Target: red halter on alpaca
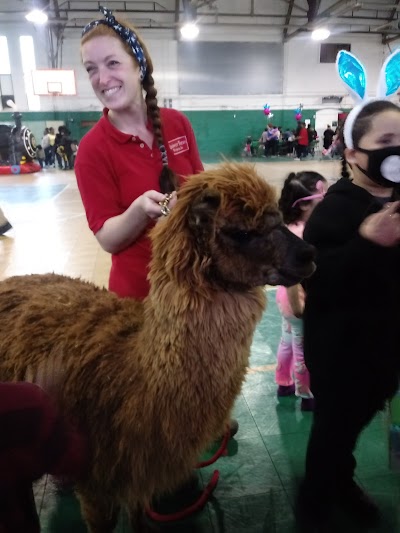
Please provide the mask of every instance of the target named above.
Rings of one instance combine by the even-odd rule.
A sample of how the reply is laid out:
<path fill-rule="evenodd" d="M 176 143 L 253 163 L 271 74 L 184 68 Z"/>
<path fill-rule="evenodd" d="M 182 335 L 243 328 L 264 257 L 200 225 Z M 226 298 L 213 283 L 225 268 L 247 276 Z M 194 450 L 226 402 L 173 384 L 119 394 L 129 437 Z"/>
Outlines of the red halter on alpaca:
<path fill-rule="evenodd" d="M 210 481 L 196 502 L 184 509 L 178 512 L 169 514 L 161 514 L 149 509 L 146 510 L 147 515 L 153 520 L 157 522 L 169 522 L 181 520 L 199 511 L 204 507 L 217 485 L 219 478 L 219 471 L 215 470 Z M 203 461 L 197 464 L 197 468 L 202 468 L 210 465 L 216 462 L 221 456 L 225 454 L 230 436 L 230 428 L 228 427 L 220 447 L 216 452 L 209 460 Z"/>

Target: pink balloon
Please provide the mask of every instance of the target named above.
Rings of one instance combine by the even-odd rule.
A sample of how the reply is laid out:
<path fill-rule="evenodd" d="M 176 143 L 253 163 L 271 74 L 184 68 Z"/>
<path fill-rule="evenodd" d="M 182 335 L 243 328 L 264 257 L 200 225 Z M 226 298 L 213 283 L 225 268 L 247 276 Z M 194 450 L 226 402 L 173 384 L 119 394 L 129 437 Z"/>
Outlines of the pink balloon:
<path fill-rule="evenodd" d="M 301 120 L 302 116 L 302 115 L 301 113 L 297 113 L 295 116 L 296 121 L 297 120 Z"/>
<path fill-rule="evenodd" d="M 265 107 L 264 112 L 264 114 L 267 115 L 271 114 L 270 113 L 270 109 L 266 109 Z"/>

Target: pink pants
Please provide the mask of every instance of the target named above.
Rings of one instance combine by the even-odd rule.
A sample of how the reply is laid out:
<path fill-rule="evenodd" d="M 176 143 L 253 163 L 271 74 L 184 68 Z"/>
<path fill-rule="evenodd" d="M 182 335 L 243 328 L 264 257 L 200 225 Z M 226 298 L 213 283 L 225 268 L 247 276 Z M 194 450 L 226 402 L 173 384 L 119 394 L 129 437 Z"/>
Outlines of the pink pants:
<path fill-rule="evenodd" d="M 284 386 L 289 386 L 295 383 L 296 395 L 305 398 L 312 398 L 313 396 L 310 390 L 310 382 L 309 373 L 304 362 L 303 343 L 303 320 L 298 318 L 282 316 L 282 334 L 277 353 L 276 384 Z"/>

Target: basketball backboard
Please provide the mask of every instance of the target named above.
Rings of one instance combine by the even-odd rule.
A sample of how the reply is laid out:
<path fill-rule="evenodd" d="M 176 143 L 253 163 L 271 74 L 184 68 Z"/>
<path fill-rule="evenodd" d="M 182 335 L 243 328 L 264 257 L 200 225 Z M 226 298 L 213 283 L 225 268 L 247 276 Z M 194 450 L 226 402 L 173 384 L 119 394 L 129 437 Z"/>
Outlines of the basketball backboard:
<path fill-rule="evenodd" d="M 74 70 L 64 69 L 38 69 L 32 71 L 33 90 L 35 95 L 41 96 L 52 95 L 76 95 L 75 73 Z"/>

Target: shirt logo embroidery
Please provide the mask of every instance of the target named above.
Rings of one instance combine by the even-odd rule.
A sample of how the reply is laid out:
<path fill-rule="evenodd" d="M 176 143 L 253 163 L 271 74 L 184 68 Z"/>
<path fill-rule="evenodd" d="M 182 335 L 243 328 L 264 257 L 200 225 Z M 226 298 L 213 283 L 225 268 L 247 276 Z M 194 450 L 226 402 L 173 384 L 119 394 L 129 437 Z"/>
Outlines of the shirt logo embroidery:
<path fill-rule="evenodd" d="M 172 151 L 174 155 L 178 155 L 184 152 L 189 150 L 188 141 L 186 136 L 183 136 L 179 137 L 169 141 L 169 147 L 171 151 Z"/>

